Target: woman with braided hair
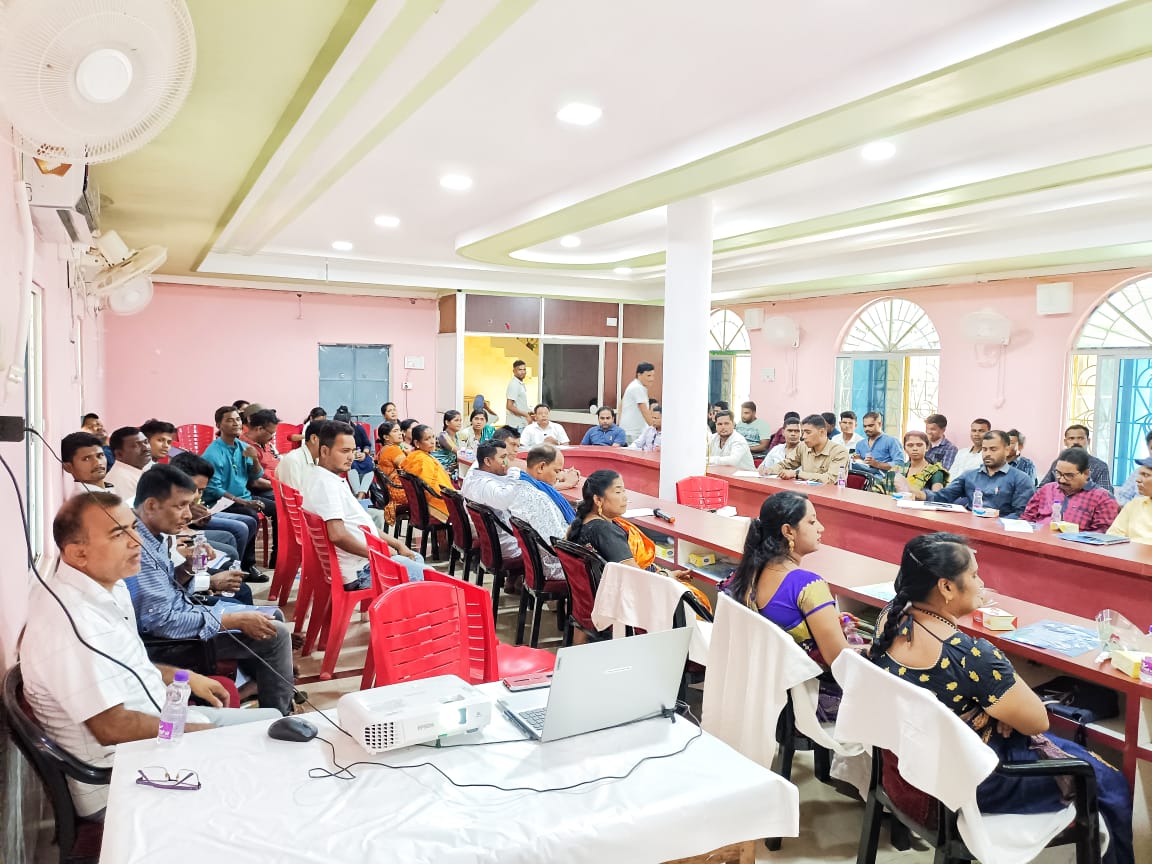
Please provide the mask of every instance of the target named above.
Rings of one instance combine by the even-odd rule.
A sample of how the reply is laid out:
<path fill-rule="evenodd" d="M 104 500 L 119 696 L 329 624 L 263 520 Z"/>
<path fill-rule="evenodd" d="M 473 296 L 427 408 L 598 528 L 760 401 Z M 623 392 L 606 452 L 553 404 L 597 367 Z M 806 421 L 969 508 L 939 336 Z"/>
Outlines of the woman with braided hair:
<path fill-rule="evenodd" d="M 1030 762 L 1067 755 L 1087 761 L 1096 771 L 1099 805 L 1112 839 L 1104 864 L 1132 864 L 1132 804 L 1124 776 L 1084 748 L 1074 743 L 1045 736 L 1049 723 L 1043 703 L 1024 681 L 1018 679 L 1009 660 L 986 639 L 975 639 L 959 630 L 957 620 L 982 605 L 983 586 L 975 557 L 965 537 L 943 532 L 914 537 L 906 543 L 895 584 L 896 596 L 880 616 L 870 658 L 891 673 L 927 689 L 969 725 L 1004 762 Z M 1007 777 L 993 773 L 977 789 L 977 803 L 983 813 L 1036 813 L 1060 810 L 1068 803 L 1056 779 L 1049 777 Z"/>
<path fill-rule="evenodd" d="M 751 520 L 741 562 L 723 589 L 737 601 L 755 610 L 784 630 L 815 660 L 825 669 L 848 645 L 841 626 L 841 619 L 827 583 L 817 574 L 801 566 L 803 557 L 818 548 L 823 529 L 812 504 L 805 494 L 787 491 L 773 494 L 764 501 L 758 518 Z"/>

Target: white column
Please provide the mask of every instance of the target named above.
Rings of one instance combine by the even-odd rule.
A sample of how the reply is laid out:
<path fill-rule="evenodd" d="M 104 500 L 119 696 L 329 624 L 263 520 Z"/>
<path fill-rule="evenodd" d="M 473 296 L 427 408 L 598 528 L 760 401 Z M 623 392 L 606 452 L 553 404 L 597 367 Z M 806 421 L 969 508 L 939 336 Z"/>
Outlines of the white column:
<path fill-rule="evenodd" d="M 703 474 L 706 462 L 706 414 L 708 394 L 708 342 L 712 264 L 712 204 L 709 198 L 696 198 L 669 205 L 667 209 L 667 255 L 664 316 L 664 358 L 662 374 L 662 401 L 663 413 L 660 486 L 660 497 L 675 500 L 675 482 L 687 476 Z"/>

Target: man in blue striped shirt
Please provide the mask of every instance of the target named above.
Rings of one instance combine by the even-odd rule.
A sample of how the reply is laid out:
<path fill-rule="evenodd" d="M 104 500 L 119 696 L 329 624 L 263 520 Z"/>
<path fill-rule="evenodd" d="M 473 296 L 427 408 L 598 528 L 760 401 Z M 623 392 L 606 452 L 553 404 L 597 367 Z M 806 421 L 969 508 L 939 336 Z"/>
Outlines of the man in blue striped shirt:
<path fill-rule="evenodd" d="M 141 635 L 172 639 L 193 638 L 214 639 L 216 657 L 237 660 L 242 671 L 256 681 L 261 708 L 276 708 L 283 714 L 290 714 L 293 684 L 291 633 L 286 624 L 271 617 L 280 615 L 277 607 L 259 607 L 228 603 L 206 606 L 195 604 L 183 585 L 177 583 L 168 539 L 185 528 L 191 518 L 191 504 L 198 494 L 197 486 L 186 474 L 169 465 L 157 465 L 142 475 L 136 494 L 136 529 L 141 541 L 140 574 L 125 580 L 132 598 Z M 222 630 L 239 632 L 220 635 Z"/>

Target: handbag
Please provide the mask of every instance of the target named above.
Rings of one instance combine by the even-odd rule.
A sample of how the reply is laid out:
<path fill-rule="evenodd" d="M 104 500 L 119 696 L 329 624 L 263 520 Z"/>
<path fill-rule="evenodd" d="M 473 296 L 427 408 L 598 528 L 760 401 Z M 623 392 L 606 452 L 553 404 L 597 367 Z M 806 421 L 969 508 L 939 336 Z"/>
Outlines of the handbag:
<path fill-rule="evenodd" d="M 1116 717 L 1120 714 L 1118 694 L 1113 689 L 1081 680 L 1070 676 L 1059 676 L 1038 689 L 1038 694 L 1048 710 L 1055 715 L 1077 724 L 1074 740 L 1083 746 L 1086 742 L 1086 726 L 1091 723 Z"/>

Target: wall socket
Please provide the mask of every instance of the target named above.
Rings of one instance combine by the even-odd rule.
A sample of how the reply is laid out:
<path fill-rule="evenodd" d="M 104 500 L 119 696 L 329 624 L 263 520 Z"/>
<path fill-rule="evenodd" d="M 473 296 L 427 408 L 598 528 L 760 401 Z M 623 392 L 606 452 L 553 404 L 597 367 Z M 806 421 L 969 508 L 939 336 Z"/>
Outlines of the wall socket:
<path fill-rule="evenodd" d="M 408 381 L 402 382 L 402 390 L 408 391 L 413 389 L 412 383 Z"/>

